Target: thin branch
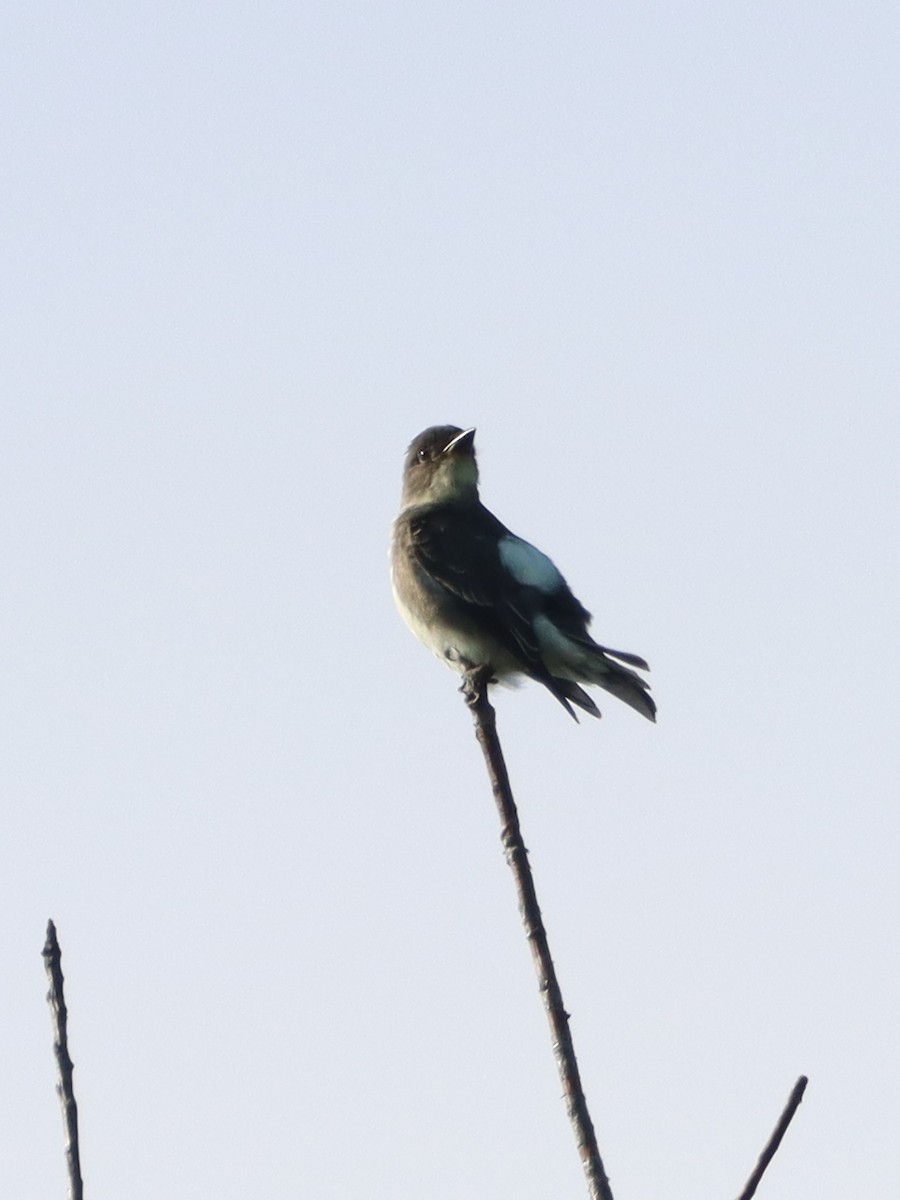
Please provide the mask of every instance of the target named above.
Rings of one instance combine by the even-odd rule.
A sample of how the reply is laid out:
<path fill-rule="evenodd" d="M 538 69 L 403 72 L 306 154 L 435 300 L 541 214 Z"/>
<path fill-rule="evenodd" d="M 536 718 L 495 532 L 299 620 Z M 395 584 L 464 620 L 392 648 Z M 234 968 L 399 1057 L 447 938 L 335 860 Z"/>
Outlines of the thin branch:
<path fill-rule="evenodd" d="M 514 874 L 520 909 L 550 1027 L 553 1047 L 569 1117 L 573 1128 L 591 1200 L 613 1200 L 609 1183 L 604 1170 L 581 1082 L 569 1026 L 569 1015 L 565 1010 L 538 904 L 532 875 L 496 727 L 495 713 L 486 694 L 491 672 L 484 669 L 467 673 L 461 690 L 472 712 L 477 738 L 483 753 L 501 822 L 501 837 L 506 859 Z"/>
<path fill-rule="evenodd" d="M 64 997 L 64 983 L 61 965 L 61 952 L 57 939 L 54 922 L 50 920 L 47 927 L 47 933 L 43 954 L 50 987 L 47 998 L 50 1006 L 54 1032 L 54 1052 L 57 1063 L 59 1078 L 56 1089 L 61 1103 L 66 1140 L 66 1152 L 69 1200 L 83 1200 L 83 1188 L 81 1175 L 77 1109 L 73 1085 L 73 1064 L 69 1055 L 67 1039 L 67 1010 Z"/>
<path fill-rule="evenodd" d="M 800 1076 L 792 1091 L 786 1106 L 769 1140 L 760 1156 L 756 1167 L 737 1200 L 751 1200 L 764 1173 L 778 1149 L 786 1131 L 791 1122 L 802 1099 L 808 1080 L 806 1076 Z"/>

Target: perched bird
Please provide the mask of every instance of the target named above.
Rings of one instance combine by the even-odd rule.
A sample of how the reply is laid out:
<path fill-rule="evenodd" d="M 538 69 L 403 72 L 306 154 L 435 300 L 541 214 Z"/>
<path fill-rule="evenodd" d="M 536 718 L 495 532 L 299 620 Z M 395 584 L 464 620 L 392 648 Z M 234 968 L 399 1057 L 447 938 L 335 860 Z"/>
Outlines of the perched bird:
<path fill-rule="evenodd" d="M 490 668 L 495 681 L 523 675 L 542 683 L 577 721 L 572 704 L 598 718 L 601 712 L 580 684 L 597 684 L 652 721 L 657 711 L 645 681 L 631 667 L 648 670 L 647 663 L 639 656 L 598 646 L 587 631 L 591 616 L 575 597 L 558 569 L 546 555 L 508 530 L 479 500 L 474 430 L 441 425 L 427 429 L 411 442 L 405 460 L 401 511 L 393 526 L 392 581 L 396 606 L 414 635 L 452 668 L 462 673 L 478 668 Z"/>

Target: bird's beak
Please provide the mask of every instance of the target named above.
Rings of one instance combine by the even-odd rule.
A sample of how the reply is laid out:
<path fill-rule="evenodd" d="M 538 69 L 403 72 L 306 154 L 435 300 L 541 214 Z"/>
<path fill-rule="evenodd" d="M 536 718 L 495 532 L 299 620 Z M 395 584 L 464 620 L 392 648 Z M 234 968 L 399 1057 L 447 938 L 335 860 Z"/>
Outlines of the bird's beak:
<path fill-rule="evenodd" d="M 457 434 L 442 450 L 442 454 L 448 454 L 459 449 L 470 450 L 473 442 L 476 430 L 474 426 Z"/>

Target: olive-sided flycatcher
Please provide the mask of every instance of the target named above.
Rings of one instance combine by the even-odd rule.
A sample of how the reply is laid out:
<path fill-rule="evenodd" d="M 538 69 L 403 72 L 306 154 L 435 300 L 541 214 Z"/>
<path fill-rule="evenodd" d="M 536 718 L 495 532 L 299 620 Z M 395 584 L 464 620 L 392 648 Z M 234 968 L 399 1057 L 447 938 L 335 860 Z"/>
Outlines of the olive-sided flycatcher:
<path fill-rule="evenodd" d="M 587 631 L 591 616 L 577 600 L 554 563 L 538 549 L 511 533 L 480 501 L 473 430 L 440 425 L 426 430 L 411 442 L 405 460 L 401 511 L 393 526 L 392 581 L 396 604 L 406 623 L 419 640 L 457 672 L 489 667 L 496 681 L 524 675 L 543 684 L 574 718 L 573 704 L 596 717 L 602 714 L 580 684 L 594 684 L 606 690 L 652 721 L 657 710 L 644 679 L 630 668 L 649 669 L 642 657 L 598 646 Z"/>

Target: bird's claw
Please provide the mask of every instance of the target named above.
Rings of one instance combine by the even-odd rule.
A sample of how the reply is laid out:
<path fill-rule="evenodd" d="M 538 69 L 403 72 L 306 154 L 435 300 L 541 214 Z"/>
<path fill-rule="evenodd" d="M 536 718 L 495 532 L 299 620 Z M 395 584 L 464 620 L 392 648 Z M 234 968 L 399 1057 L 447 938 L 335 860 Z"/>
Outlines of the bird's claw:
<path fill-rule="evenodd" d="M 468 707 L 475 707 L 486 694 L 486 689 L 489 684 L 498 682 L 490 667 L 482 666 L 467 670 L 463 677 L 463 682 L 459 690 L 463 695 Z"/>

